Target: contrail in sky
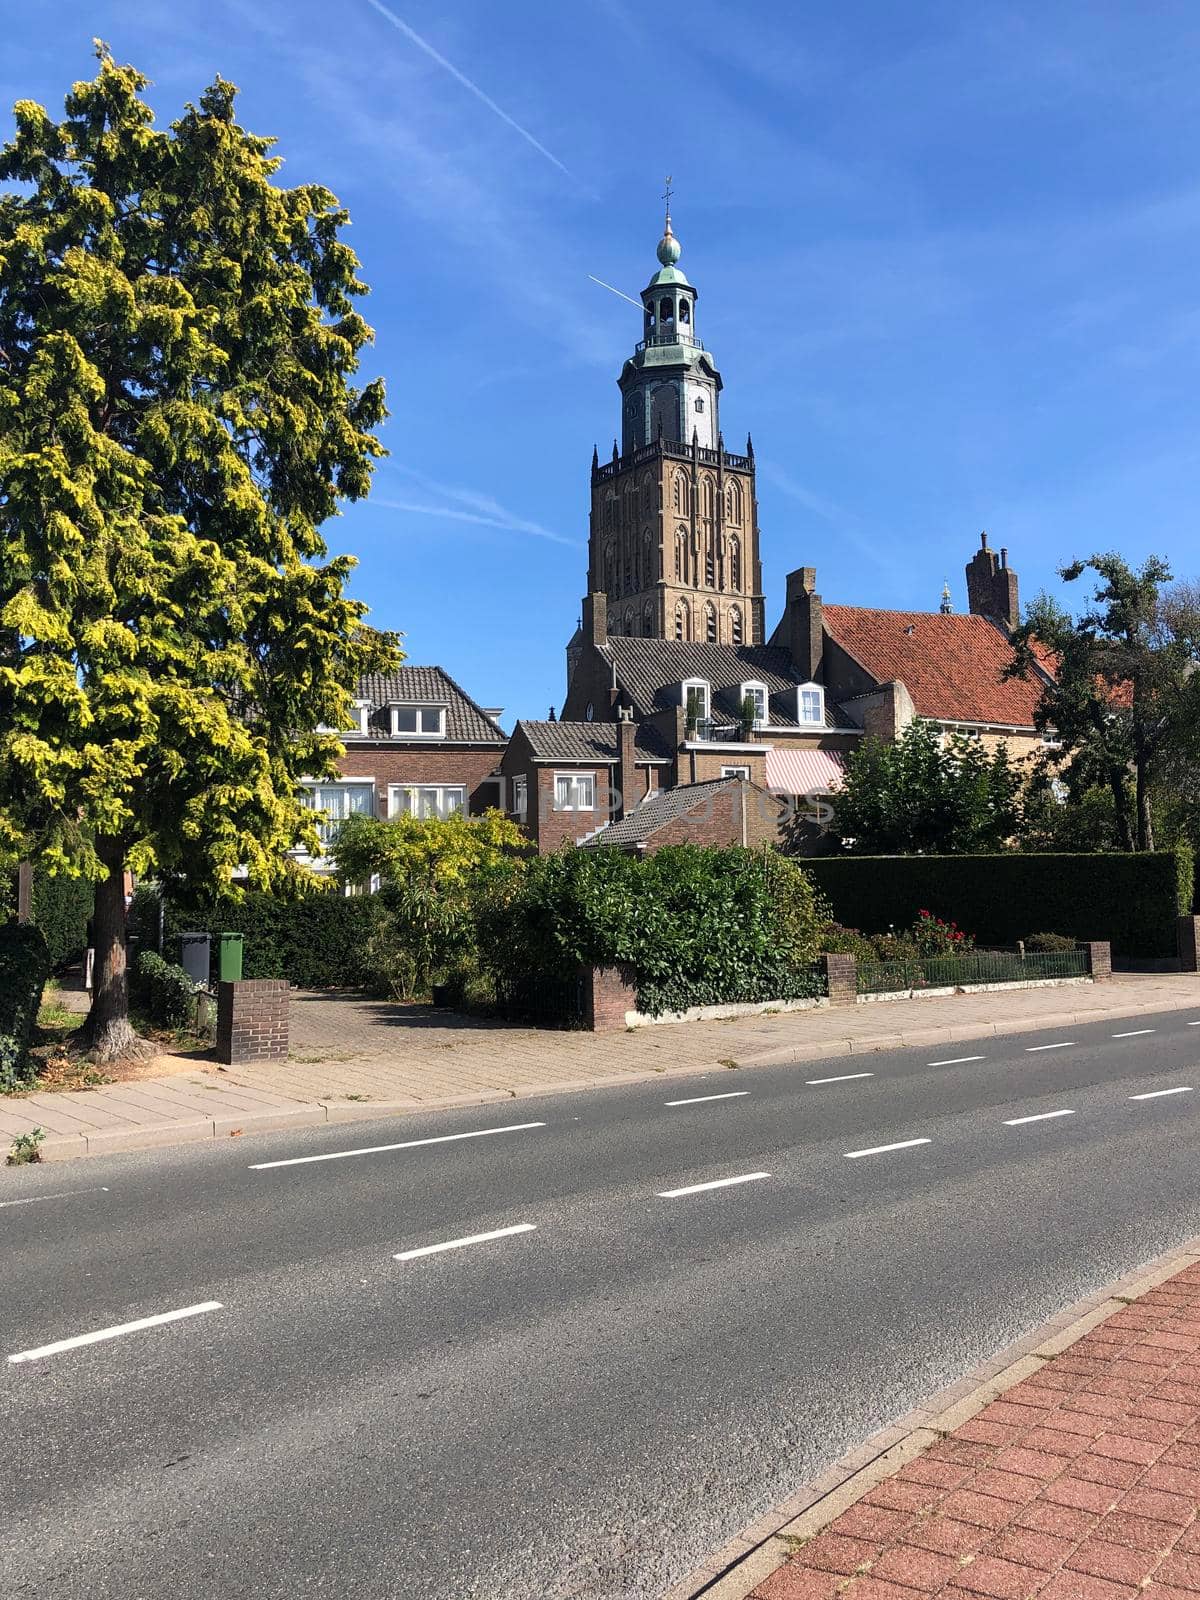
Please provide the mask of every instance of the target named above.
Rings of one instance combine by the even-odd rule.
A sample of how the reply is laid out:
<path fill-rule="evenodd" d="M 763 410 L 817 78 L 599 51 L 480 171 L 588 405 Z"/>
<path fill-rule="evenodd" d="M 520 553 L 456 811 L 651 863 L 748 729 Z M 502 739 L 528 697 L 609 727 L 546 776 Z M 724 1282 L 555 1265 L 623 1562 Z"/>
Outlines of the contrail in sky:
<path fill-rule="evenodd" d="M 440 66 L 534 148 L 541 155 L 567 176 L 572 176 L 568 168 L 527 130 L 505 111 L 481 89 L 380 0 L 366 0 L 369 5 L 423 52 Z"/>

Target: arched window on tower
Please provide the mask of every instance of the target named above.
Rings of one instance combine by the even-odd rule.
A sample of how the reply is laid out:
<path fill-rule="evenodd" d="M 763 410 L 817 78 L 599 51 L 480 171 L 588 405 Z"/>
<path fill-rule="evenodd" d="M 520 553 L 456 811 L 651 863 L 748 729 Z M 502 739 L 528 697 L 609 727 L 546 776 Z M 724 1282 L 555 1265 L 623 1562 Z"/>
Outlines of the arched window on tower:
<path fill-rule="evenodd" d="M 675 544 L 675 578 L 682 583 L 686 578 L 686 551 L 687 535 L 686 528 L 681 525 L 676 531 Z"/>
<path fill-rule="evenodd" d="M 718 619 L 716 609 L 712 602 L 707 602 L 705 609 L 705 632 L 707 642 L 718 643 Z"/>
<path fill-rule="evenodd" d="M 604 567 L 604 586 L 607 593 L 611 594 L 615 593 L 615 580 L 614 549 L 611 541 L 605 544 L 603 557 Z"/>
<path fill-rule="evenodd" d="M 741 509 L 741 492 L 740 487 L 736 480 L 730 480 L 726 487 L 726 520 L 731 524 L 740 525 L 742 520 Z"/>
<path fill-rule="evenodd" d="M 731 536 L 728 541 L 729 557 L 730 587 L 736 591 L 740 591 L 742 586 L 740 542 L 736 536 Z"/>
<path fill-rule="evenodd" d="M 673 303 L 670 299 L 664 297 L 659 301 L 659 323 L 668 332 L 674 325 Z"/>
<path fill-rule="evenodd" d="M 674 510 L 678 513 L 684 511 L 684 481 L 681 473 L 677 472 L 673 476 L 672 494 Z"/>
<path fill-rule="evenodd" d="M 703 512 L 704 516 L 711 519 L 715 513 L 715 500 L 713 480 L 710 476 L 706 475 L 703 479 L 702 496 Z"/>
<path fill-rule="evenodd" d="M 731 644 L 740 645 L 744 642 L 743 637 L 743 623 L 741 607 L 736 605 L 731 608 L 730 615 L 730 630 Z"/>
<path fill-rule="evenodd" d="M 646 531 L 643 535 L 642 546 L 642 587 L 649 587 L 655 580 L 652 539 L 650 532 Z"/>
<path fill-rule="evenodd" d="M 652 507 L 652 483 L 650 475 L 643 476 L 641 494 L 641 506 L 644 513 L 649 512 Z"/>
<path fill-rule="evenodd" d="M 634 612 L 632 606 L 626 608 L 624 615 L 624 633 L 628 636 L 633 637 L 635 632 L 634 623 Z"/>
<path fill-rule="evenodd" d="M 642 632 L 645 637 L 652 637 L 655 631 L 654 626 L 654 608 L 652 602 L 648 601 L 643 605 L 642 620 Z"/>
<path fill-rule="evenodd" d="M 690 322 L 690 306 L 686 297 L 681 299 L 679 309 L 679 321 L 682 326 L 687 326 Z"/>
<path fill-rule="evenodd" d="M 715 560 L 711 536 L 706 542 L 705 567 L 705 582 L 710 587 L 715 587 Z"/>
<path fill-rule="evenodd" d="M 680 640 L 690 640 L 691 631 L 690 620 L 690 613 L 685 603 L 681 601 L 677 603 L 675 614 L 675 639 Z"/>

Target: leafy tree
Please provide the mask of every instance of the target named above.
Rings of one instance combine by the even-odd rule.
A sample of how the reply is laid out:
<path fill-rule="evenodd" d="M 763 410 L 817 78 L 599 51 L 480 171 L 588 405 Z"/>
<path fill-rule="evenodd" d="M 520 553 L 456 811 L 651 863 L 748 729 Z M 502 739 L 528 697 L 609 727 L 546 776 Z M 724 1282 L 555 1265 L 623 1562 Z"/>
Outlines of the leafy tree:
<path fill-rule="evenodd" d="M 1111 790 L 1101 786 L 1087 786 L 1074 792 L 1048 768 L 1034 773 L 1026 789 L 1023 801 L 1020 846 L 1024 851 L 1077 853 L 1110 852 L 1122 849 L 1122 831 L 1116 815 Z M 1128 815 L 1125 819 L 1125 837 L 1130 835 Z"/>
<path fill-rule="evenodd" d="M 328 557 L 319 529 L 341 501 L 367 494 L 385 406 L 381 382 L 352 383 L 371 331 L 353 304 L 366 291 L 341 232 L 349 219 L 330 192 L 316 184 L 279 188 L 270 140 L 244 131 L 234 119 L 235 87 L 219 79 L 166 130 L 155 130 L 142 75 L 98 46 L 99 74 L 72 87 L 61 123 L 29 100 L 15 106 L 16 135 L 0 152 L 0 247 L 0 848 L 25 838 L 49 868 L 96 878 L 97 984 L 86 1036 L 100 1057 L 137 1048 L 129 1024 L 123 933 L 123 869 L 217 887 L 243 862 L 256 881 L 269 882 L 295 842 L 318 848 L 312 821 L 296 801 L 297 778 L 331 771 L 340 744 L 317 728 L 346 726 L 357 674 L 395 660 L 394 640 L 362 626 L 363 607 L 343 594 L 352 560 Z"/>
<path fill-rule="evenodd" d="M 1019 829 L 1021 776 L 1003 743 L 990 752 L 980 741 L 964 736 L 942 736 L 931 724 L 918 720 L 910 724 L 895 744 L 867 737 L 849 762 L 842 788 L 829 797 L 832 833 L 855 854 L 949 854 L 982 853 L 1005 848 Z"/>
<path fill-rule="evenodd" d="M 1152 791 L 1173 763 L 1195 766 L 1200 723 L 1200 595 L 1194 586 L 1168 587 L 1172 575 L 1165 560 L 1151 556 L 1138 570 L 1111 552 L 1074 562 L 1060 570 L 1063 581 L 1074 582 L 1090 569 L 1098 578 L 1093 607 L 1075 619 L 1050 596 L 1039 596 L 1027 612 L 1025 624 L 1012 636 L 1018 658 L 1009 673 L 1035 677 L 1044 685 L 1034 721 L 1042 730 L 1055 730 L 1061 745 L 1062 773 L 1075 796 L 1098 784 L 1108 789 L 1121 848 L 1154 849 Z"/>
<path fill-rule="evenodd" d="M 496 809 L 474 819 L 457 812 L 443 819 L 403 815 L 385 820 L 353 815 L 341 826 L 331 848 L 340 879 L 349 884 L 363 884 L 377 878 L 386 911 L 371 942 L 372 959 L 398 996 L 406 1000 L 427 992 L 433 980 L 456 962 L 470 960 L 474 953 L 476 919 L 488 898 L 503 897 L 522 870 L 529 845 L 519 827 Z"/>

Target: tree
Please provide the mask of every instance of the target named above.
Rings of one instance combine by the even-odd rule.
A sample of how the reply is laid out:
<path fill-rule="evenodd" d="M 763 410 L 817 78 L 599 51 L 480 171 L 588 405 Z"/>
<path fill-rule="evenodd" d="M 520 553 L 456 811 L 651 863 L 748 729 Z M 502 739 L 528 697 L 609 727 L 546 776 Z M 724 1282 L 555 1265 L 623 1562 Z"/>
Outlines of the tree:
<path fill-rule="evenodd" d="M 382 383 L 352 384 L 371 331 L 353 304 L 366 291 L 341 232 L 349 219 L 332 194 L 316 184 L 279 188 L 270 140 L 244 131 L 234 120 L 235 87 L 219 79 L 166 130 L 155 130 L 142 75 L 98 46 L 99 74 L 71 89 L 61 123 L 29 100 L 15 106 L 16 137 L 0 151 L 0 213 L 0 847 L 25 841 L 50 868 L 96 878 L 96 993 L 85 1036 L 101 1058 L 137 1048 L 129 1023 L 123 938 L 123 870 L 170 875 L 201 888 L 223 886 L 240 863 L 256 882 L 270 883 L 294 843 L 318 849 L 311 817 L 297 802 L 298 777 L 331 772 L 341 745 L 321 728 L 347 727 L 357 675 L 396 660 L 395 640 L 363 627 L 364 606 L 344 597 L 351 558 L 329 558 L 319 528 L 343 500 L 366 496 L 385 408 Z"/>
<path fill-rule="evenodd" d="M 961 735 L 943 736 L 929 723 L 918 720 L 910 724 L 895 744 L 867 737 L 849 762 L 842 788 L 828 797 L 833 814 L 830 831 L 854 854 L 940 854 L 979 853 L 1004 849 L 1018 829 L 1021 776 L 1002 743 L 989 753 L 980 740 Z"/>
<path fill-rule="evenodd" d="M 1038 596 L 1012 639 L 1018 656 L 1009 673 L 1036 678 L 1043 685 L 1034 723 L 1055 733 L 1061 749 L 1054 758 L 1074 795 L 1098 784 L 1108 788 L 1121 848 L 1154 849 L 1152 790 L 1173 762 L 1195 765 L 1200 711 L 1200 594 L 1193 585 L 1170 587 L 1171 573 L 1165 560 L 1151 556 L 1138 570 L 1111 552 L 1076 561 L 1060 570 L 1064 581 L 1075 582 L 1089 569 L 1099 577 L 1092 608 L 1075 619 L 1048 595 Z"/>

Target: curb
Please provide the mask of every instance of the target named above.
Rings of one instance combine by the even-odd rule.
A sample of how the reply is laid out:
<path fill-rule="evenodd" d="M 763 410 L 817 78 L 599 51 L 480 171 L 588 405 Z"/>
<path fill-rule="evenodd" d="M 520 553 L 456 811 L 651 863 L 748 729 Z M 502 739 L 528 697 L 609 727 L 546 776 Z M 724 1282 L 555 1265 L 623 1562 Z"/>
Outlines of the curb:
<path fill-rule="evenodd" d="M 335 1099 L 278 1107 L 264 1112 L 184 1119 L 154 1125 L 48 1136 L 41 1147 L 41 1159 L 47 1162 L 188 1143 L 243 1134 L 375 1120 L 422 1111 L 438 1111 L 653 1081 L 657 1078 L 694 1077 L 733 1067 L 770 1066 L 879 1052 L 888 1049 L 941 1044 L 1170 1011 L 1200 1009 L 1200 983 L 1194 999 L 1180 999 L 1175 1003 L 1131 1001 L 1088 1011 L 1064 1010 L 1026 1021 L 945 1024 L 858 1037 L 776 1047 L 739 1057 L 570 1080 L 482 1090 L 462 1095 L 425 1100 L 415 1098 L 358 1102 Z M 0 1101 L 0 1105 L 20 1105 L 19 1097 Z M 37 1124 L 36 1110 L 29 1125 Z"/>
<path fill-rule="evenodd" d="M 1117 1279 L 1103 1290 L 1078 1301 L 976 1367 L 961 1380 L 934 1393 L 762 1515 L 660 1598 L 671 1600 L 746 1600 L 761 1583 L 786 1564 L 797 1540 L 806 1541 L 938 1439 L 960 1427 L 1013 1386 L 1041 1368 L 1114 1313 L 1200 1259 L 1199 1234 Z"/>

